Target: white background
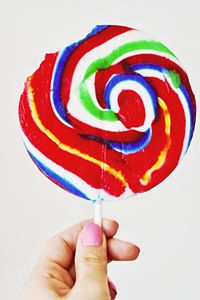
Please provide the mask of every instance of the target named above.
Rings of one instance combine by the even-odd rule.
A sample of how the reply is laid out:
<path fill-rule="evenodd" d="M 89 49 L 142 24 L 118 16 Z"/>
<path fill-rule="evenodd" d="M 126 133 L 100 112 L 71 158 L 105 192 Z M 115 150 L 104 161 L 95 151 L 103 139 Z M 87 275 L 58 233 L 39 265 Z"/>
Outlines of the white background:
<path fill-rule="evenodd" d="M 29 158 L 24 148 L 19 131 L 17 111 L 20 94 L 27 76 L 33 73 L 47 52 L 54 52 L 81 38 L 97 24 L 121 24 L 141 29 L 164 43 L 180 58 L 189 74 L 193 90 L 199 104 L 200 66 L 199 60 L 200 48 L 200 8 L 199 1 L 154 1 L 135 0 L 112 1 L 44 0 L 24 1 L 2 1 L 0 11 L 0 43 L 1 109 L 0 136 L 1 145 L 0 166 L 1 170 L 0 217 L 0 298 L 4 300 L 20 299 L 20 289 L 31 270 L 46 240 L 59 231 L 83 219 L 93 215 L 93 206 L 87 202 L 71 196 L 47 180 L 36 168 Z M 109 275 L 118 287 L 118 299 L 157 300 L 200 300 L 200 217 L 199 174 L 200 128 L 198 119 L 193 141 L 188 153 L 184 160 L 171 176 L 156 188 L 145 194 L 129 200 L 104 205 L 104 216 L 118 220 L 120 224 L 119 238 L 133 241 L 141 247 L 141 255 L 136 262 L 114 263 L 109 267 Z"/>

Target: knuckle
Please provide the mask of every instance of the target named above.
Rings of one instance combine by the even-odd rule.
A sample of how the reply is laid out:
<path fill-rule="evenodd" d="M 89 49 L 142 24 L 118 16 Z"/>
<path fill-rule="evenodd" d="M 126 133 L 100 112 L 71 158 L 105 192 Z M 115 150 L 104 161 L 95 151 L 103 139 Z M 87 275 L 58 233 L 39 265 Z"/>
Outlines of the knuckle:
<path fill-rule="evenodd" d="M 82 259 L 82 263 L 87 264 L 96 264 L 100 265 L 105 263 L 104 259 L 98 256 L 94 255 L 86 255 L 88 256 L 84 256 Z"/>
<path fill-rule="evenodd" d="M 106 260 L 105 257 L 103 257 L 95 253 L 91 253 L 89 254 L 85 254 L 83 257 L 79 258 L 79 263 L 87 265 L 104 265 L 106 264 Z"/>

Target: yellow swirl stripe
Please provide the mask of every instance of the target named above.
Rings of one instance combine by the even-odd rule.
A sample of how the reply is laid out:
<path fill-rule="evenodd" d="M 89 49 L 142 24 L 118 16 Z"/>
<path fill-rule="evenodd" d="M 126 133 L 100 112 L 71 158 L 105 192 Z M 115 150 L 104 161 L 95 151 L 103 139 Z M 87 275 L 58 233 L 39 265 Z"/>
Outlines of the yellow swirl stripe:
<path fill-rule="evenodd" d="M 148 169 L 140 179 L 140 183 L 144 185 L 147 185 L 149 182 L 151 178 L 152 173 L 155 171 L 160 169 L 164 164 L 166 160 L 167 154 L 168 151 L 171 145 L 171 140 L 170 136 L 171 128 L 171 120 L 169 112 L 167 107 L 165 103 L 162 99 L 158 97 L 158 103 L 159 105 L 162 109 L 164 113 L 165 125 L 165 133 L 167 137 L 167 143 L 164 148 L 160 153 L 156 162 L 150 169 Z"/>
<path fill-rule="evenodd" d="M 106 163 L 99 160 L 87 154 L 80 152 L 78 149 L 70 147 L 71 146 L 62 143 L 50 130 L 45 127 L 39 117 L 35 103 L 34 98 L 34 93 L 33 89 L 31 85 L 31 81 L 32 77 L 29 77 L 27 81 L 28 91 L 28 97 L 33 119 L 36 124 L 42 132 L 46 134 L 54 143 L 58 145 L 59 148 L 71 154 L 75 155 L 95 164 L 101 168 L 101 169 L 106 171 L 118 179 L 122 182 L 124 186 L 128 187 L 128 183 L 125 178 L 122 174 L 121 171 L 118 171 L 113 168 Z"/>

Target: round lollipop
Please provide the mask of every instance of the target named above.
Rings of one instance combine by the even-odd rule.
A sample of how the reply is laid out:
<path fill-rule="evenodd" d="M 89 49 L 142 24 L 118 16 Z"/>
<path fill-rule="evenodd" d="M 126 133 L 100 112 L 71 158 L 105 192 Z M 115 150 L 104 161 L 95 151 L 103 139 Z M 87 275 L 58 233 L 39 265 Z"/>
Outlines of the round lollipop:
<path fill-rule="evenodd" d="M 126 198 L 138 193 L 145 192 L 162 182 L 175 168 L 188 149 L 194 130 L 196 109 L 195 100 L 187 75 L 183 69 L 180 62 L 174 54 L 160 42 L 154 40 L 140 31 L 128 27 L 112 26 L 97 26 L 84 39 L 69 46 L 59 52 L 47 55 L 37 71 L 27 79 L 19 106 L 19 116 L 24 142 L 29 155 L 37 166 L 48 178 L 61 187 L 73 194 L 92 201 Z"/>

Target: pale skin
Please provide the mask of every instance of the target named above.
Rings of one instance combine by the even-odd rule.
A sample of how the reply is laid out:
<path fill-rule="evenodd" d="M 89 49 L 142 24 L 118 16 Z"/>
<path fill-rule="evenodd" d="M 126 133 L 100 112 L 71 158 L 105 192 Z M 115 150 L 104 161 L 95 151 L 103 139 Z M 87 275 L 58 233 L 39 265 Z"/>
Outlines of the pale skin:
<path fill-rule="evenodd" d="M 101 246 L 83 246 L 81 239 L 82 230 L 85 225 L 91 223 L 93 220 L 85 220 L 65 230 L 54 237 L 47 242 L 33 271 L 25 285 L 22 292 L 22 300 L 86 300 L 114 300 L 116 297 L 116 291 L 112 284 L 108 281 L 107 264 L 112 261 L 120 261 L 135 260 L 139 254 L 139 248 L 132 243 L 124 241 L 114 238 L 118 228 L 118 223 L 113 220 L 103 219 L 102 225 L 103 237 Z"/>

